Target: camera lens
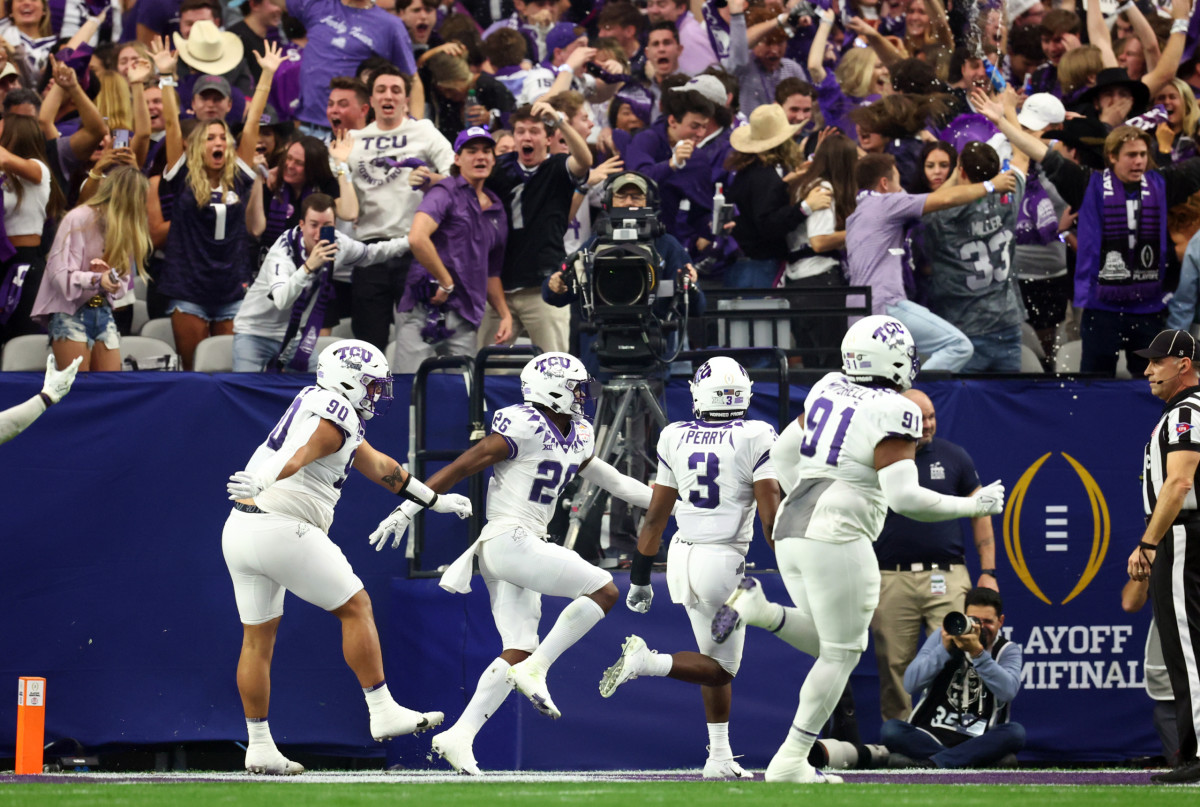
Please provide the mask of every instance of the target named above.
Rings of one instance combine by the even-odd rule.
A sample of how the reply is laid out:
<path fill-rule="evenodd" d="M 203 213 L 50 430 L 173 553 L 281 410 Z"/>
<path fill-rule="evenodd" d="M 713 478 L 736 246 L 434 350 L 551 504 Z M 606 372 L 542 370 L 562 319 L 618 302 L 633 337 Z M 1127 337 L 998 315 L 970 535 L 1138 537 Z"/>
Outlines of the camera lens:
<path fill-rule="evenodd" d="M 968 632 L 970 621 L 966 615 L 960 612 L 950 612 L 944 617 L 942 629 L 945 634 L 952 636 L 960 636 Z"/>

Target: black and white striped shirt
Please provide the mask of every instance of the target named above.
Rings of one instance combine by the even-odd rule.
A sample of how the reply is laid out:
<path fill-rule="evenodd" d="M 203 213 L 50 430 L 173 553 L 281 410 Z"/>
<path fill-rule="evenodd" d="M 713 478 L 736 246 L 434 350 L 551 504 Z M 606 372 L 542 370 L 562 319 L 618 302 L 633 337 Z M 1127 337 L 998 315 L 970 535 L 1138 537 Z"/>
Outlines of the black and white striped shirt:
<path fill-rule="evenodd" d="M 1143 483 L 1143 499 L 1146 517 L 1152 515 L 1160 491 L 1167 477 L 1167 457 L 1170 452 L 1180 450 L 1200 451 L 1200 387 L 1193 386 L 1183 389 L 1166 403 L 1163 414 L 1156 426 L 1145 449 Z M 1197 511 L 1198 507 L 1196 488 L 1200 481 L 1199 477 L 1184 499 L 1181 511 Z"/>

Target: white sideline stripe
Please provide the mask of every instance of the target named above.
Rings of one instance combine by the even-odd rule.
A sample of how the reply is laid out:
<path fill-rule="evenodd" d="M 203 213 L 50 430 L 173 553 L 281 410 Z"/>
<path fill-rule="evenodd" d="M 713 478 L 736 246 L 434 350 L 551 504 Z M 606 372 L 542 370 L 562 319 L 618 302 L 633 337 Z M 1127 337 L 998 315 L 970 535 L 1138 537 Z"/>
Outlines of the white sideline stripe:
<path fill-rule="evenodd" d="M 1045 535 L 1047 539 L 1056 538 L 1069 538 L 1069 532 L 1065 531 L 1047 531 Z"/>
<path fill-rule="evenodd" d="M 1047 505 L 1045 508 L 1045 512 L 1050 513 L 1064 513 L 1068 512 L 1068 505 Z"/>
<path fill-rule="evenodd" d="M 1191 700 L 1193 727 L 1200 738 L 1200 671 L 1198 671 L 1186 613 L 1183 580 L 1184 565 L 1186 558 L 1186 528 L 1182 525 L 1173 525 L 1172 532 L 1174 537 L 1172 575 L 1172 597 L 1176 623 L 1185 663 Z"/>
<path fill-rule="evenodd" d="M 1053 518 L 1048 518 L 1045 522 L 1045 526 L 1067 526 L 1069 523 L 1069 519 Z"/>
<path fill-rule="evenodd" d="M 1059 552 L 1068 551 L 1068 546 L 1064 544 L 1049 544 L 1044 548 L 1049 552 Z"/>

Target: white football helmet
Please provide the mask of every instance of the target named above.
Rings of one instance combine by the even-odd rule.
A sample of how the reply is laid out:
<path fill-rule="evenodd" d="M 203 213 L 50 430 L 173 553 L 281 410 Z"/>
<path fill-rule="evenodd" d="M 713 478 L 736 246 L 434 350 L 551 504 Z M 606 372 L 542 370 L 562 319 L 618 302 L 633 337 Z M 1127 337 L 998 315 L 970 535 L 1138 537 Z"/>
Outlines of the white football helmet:
<path fill-rule="evenodd" d="M 317 386 L 343 396 L 366 419 L 385 412 L 392 399 L 392 378 L 384 352 L 369 343 L 359 340 L 348 339 L 339 341 L 326 347 L 318 357 L 317 374 Z"/>
<path fill-rule="evenodd" d="M 744 417 L 750 403 L 752 382 L 743 366 L 733 359 L 725 356 L 717 356 L 706 361 L 699 367 L 690 383 L 690 389 L 693 402 L 693 416 L 699 419 L 711 421 L 735 420 Z"/>
<path fill-rule="evenodd" d="M 853 381 L 860 382 L 883 380 L 897 384 L 903 390 L 910 389 L 919 369 L 919 361 L 914 341 L 907 327 L 897 319 L 883 315 L 874 315 L 863 318 L 851 326 L 844 337 L 841 346 L 844 374 Z"/>
<path fill-rule="evenodd" d="M 533 358 L 525 365 L 520 377 L 524 402 L 542 404 L 558 414 L 583 415 L 585 402 L 594 395 L 594 380 L 579 359 L 567 353 L 559 352 L 547 352 Z"/>

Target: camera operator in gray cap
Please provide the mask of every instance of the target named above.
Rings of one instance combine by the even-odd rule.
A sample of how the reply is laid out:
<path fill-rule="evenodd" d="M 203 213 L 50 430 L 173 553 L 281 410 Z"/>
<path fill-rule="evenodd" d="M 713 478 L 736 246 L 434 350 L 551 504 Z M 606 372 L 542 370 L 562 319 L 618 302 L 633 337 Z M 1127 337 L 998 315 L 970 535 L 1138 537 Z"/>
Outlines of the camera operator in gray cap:
<path fill-rule="evenodd" d="M 994 766 L 1016 766 L 1015 754 L 1025 745 L 1025 730 L 1020 724 L 1009 721 L 1010 706 L 1019 689 L 1022 664 L 1022 646 L 1001 636 L 1004 620 L 1001 596 L 991 588 L 972 588 L 964 598 L 965 613 L 950 613 L 941 628 L 931 634 L 904 675 L 904 684 L 916 704 L 909 722 L 892 719 L 883 724 L 880 738 L 889 751 L 889 768 L 974 768 Z"/>

